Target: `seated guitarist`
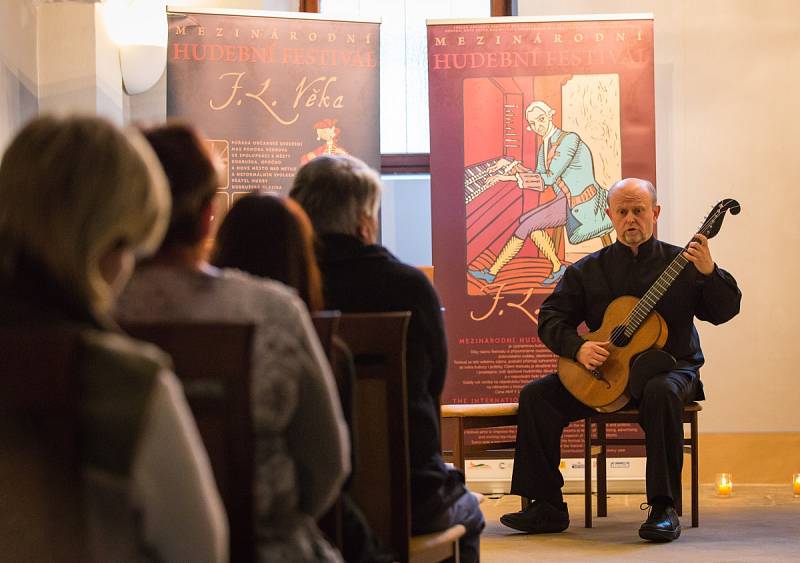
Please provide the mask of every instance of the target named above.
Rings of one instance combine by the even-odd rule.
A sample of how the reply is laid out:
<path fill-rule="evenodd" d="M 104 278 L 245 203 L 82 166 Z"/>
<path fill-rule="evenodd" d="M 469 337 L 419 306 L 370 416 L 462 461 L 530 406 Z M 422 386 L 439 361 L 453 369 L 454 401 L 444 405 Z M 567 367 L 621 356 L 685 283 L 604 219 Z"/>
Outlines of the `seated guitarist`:
<path fill-rule="evenodd" d="M 668 339 L 663 349 L 676 358 L 677 364 L 671 371 L 657 375 L 646 383 L 640 397 L 630 406 L 639 406 L 639 421 L 646 434 L 647 467 L 646 472 L 647 500 L 651 512 L 638 531 L 641 538 L 656 541 L 672 541 L 680 536 L 680 526 L 673 500 L 680 494 L 683 457 L 682 408 L 688 402 L 705 399 L 698 373 L 704 359 L 693 317 L 716 324 L 728 321 L 739 312 L 741 294 L 733 277 L 714 264 L 706 237 L 698 234 L 683 255 L 690 263 L 681 273 L 655 308 L 664 318 L 668 327 Z M 608 343 L 584 341 L 576 331 L 582 321 L 593 331 L 600 327 L 605 310 L 611 301 L 623 295 L 641 297 L 682 249 L 655 239 L 652 234 L 660 211 L 654 186 L 648 181 L 630 178 L 619 181 L 609 189 L 607 213 L 617 234 L 617 242 L 590 255 L 570 266 L 552 294 L 542 304 L 539 319 L 538 337 L 556 354 L 575 360 L 589 370 L 597 370 L 609 356 Z M 590 416 L 595 410 L 581 403 L 568 392 L 555 373 L 525 385 L 520 394 L 517 444 L 511 492 L 534 500 L 524 511 L 502 515 L 501 522 L 510 528 L 530 533 L 562 532 L 570 525 L 567 506 L 562 497 L 563 478 L 559 470 L 561 433 L 568 423 Z"/>

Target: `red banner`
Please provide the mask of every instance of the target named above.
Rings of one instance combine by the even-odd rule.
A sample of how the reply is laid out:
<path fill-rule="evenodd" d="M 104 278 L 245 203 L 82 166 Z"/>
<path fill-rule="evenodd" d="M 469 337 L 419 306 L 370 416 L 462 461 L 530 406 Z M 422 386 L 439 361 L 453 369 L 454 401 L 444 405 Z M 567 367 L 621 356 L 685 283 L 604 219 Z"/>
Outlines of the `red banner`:
<path fill-rule="evenodd" d="M 268 15 L 253 13 L 177 13 L 169 13 L 169 37 L 167 79 L 167 115 L 195 123 L 207 137 L 209 145 L 225 165 L 225 173 L 218 194 L 216 219 L 217 223 L 237 197 L 257 189 L 281 192 L 289 187 L 299 166 L 320 154 L 352 154 L 376 169 L 380 164 L 379 127 L 379 24 L 375 22 L 331 21 L 318 18 Z"/>
<path fill-rule="evenodd" d="M 433 256 L 436 284 L 446 308 L 450 365 L 443 401 L 450 403 L 515 402 L 522 385 L 555 370 L 556 358 L 537 338 L 537 311 L 569 264 L 613 241 L 613 228 L 604 213 L 606 188 L 622 177 L 634 176 L 655 181 L 653 38 L 652 20 L 619 17 L 588 21 L 535 21 L 514 19 L 429 23 L 428 33 L 431 151 Z M 579 455 L 583 440 L 578 427 L 565 434 L 565 456 Z"/>

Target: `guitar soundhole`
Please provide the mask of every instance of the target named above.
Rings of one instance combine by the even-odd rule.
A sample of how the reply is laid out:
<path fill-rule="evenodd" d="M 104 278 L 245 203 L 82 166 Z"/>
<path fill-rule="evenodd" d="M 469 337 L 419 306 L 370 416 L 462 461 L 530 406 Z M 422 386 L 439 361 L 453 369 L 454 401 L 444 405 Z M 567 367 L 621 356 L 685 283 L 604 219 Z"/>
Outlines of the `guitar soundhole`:
<path fill-rule="evenodd" d="M 612 344 L 617 347 L 623 347 L 628 345 L 631 339 L 625 332 L 625 326 L 623 325 L 618 326 L 612 331 L 609 339 Z"/>

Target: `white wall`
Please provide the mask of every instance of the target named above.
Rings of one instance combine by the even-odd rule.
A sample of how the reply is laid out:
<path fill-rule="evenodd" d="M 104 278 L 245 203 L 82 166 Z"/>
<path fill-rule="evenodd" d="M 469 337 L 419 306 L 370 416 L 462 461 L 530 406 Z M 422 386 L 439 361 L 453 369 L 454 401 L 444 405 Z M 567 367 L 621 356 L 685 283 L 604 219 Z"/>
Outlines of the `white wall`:
<path fill-rule="evenodd" d="M 103 115 L 119 123 L 131 121 L 160 121 L 165 118 L 166 82 L 163 78 L 151 91 L 135 96 L 126 96 L 121 86 L 117 51 L 105 30 L 96 8 L 90 0 L 54 2 L 31 0 L 0 0 L 0 154 L 22 124 L 38 113 L 48 111 L 81 111 Z M 298 11 L 299 0 L 168 0 L 169 5 L 200 8 L 219 8 L 279 11 Z"/>
<path fill-rule="evenodd" d="M 166 71 L 159 82 L 152 88 L 146 92 L 132 96 L 125 95 L 125 120 L 129 122 L 148 123 L 156 123 L 166 120 Z M 299 11 L 299 0 L 167 0 L 167 6 L 185 9 L 199 8 L 208 9 L 219 8 L 230 9 L 278 11 Z"/>
<path fill-rule="evenodd" d="M 727 218 L 720 234 L 710 244 L 717 263 L 735 275 L 743 292 L 742 314 L 720 328 L 698 323 L 708 364 L 701 370 L 708 397 L 701 420 L 702 432 L 800 431 L 800 384 L 796 360 L 800 347 L 792 337 L 800 316 L 800 300 L 793 294 L 800 269 L 796 258 L 800 234 L 795 196 L 800 190 L 800 168 L 794 160 L 799 144 L 793 135 L 800 130 L 800 33 L 800 2 L 773 0 L 754 2 L 747 0 L 654 0 L 650 1 L 576 0 L 547 1 L 519 0 L 520 16 L 601 13 L 654 13 L 655 21 L 657 161 L 657 185 L 663 209 L 659 226 L 659 238 L 683 246 L 710 206 L 722 197 L 735 197 L 742 205 L 741 215 Z"/>
<path fill-rule="evenodd" d="M 35 58 L 36 36 L 36 27 L 35 10 L 27 0 L 1 0 L 0 5 L 0 154 L 8 143 L 16 130 L 39 110 L 36 93 L 36 62 Z"/>

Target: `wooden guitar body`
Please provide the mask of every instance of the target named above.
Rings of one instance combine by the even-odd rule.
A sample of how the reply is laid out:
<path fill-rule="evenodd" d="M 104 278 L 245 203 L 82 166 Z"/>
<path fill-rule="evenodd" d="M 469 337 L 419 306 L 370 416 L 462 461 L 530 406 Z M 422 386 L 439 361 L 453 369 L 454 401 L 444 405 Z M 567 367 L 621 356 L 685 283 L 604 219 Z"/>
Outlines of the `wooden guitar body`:
<path fill-rule="evenodd" d="M 636 355 L 652 348 L 664 348 L 669 331 L 663 317 L 653 310 L 645 318 L 626 344 L 614 345 L 620 339 L 612 337 L 614 330 L 626 324 L 627 318 L 641 300 L 631 296 L 622 296 L 611 302 L 607 308 L 600 328 L 584 336 L 585 340 L 602 342 L 612 340 L 608 348 L 610 354 L 604 364 L 594 371 L 587 370 L 579 362 L 561 356 L 558 361 L 558 374 L 561 381 L 571 394 L 583 403 L 601 412 L 613 412 L 622 408 L 630 399 L 627 393 L 631 360 Z"/>

